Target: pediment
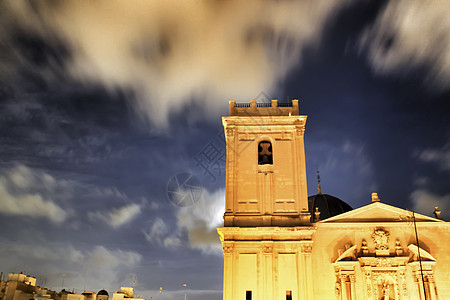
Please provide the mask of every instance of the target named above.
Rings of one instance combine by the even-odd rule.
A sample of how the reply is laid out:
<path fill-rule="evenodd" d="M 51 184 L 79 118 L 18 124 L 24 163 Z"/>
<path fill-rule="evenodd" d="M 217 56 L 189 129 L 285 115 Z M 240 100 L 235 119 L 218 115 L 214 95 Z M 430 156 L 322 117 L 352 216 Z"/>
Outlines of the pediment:
<path fill-rule="evenodd" d="M 408 244 L 408 248 L 413 255 L 414 260 L 418 260 L 418 257 L 420 256 L 422 260 L 436 261 L 436 260 L 430 253 L 423 249 L 419 247 L 417 247 L 417 245 L 410 244 L 409 246 Z M 420 251 L 420 255 L 419 255 L 419 251 Z"/>
<path fill-rule="evenodd" d="M 341 254 L 336 260 L 335 262 L 338 262 L 343 260 L 347 258 L 356 258 L 355 253 L 357 249 L 357 246 L 355 245 L 353 246 L 352 246 Z"/>
<path fill-rule="evenodd" d="M 376 223 L 385 222 L 412 222 L 412 212 L 407 210 L 403 209 L 379 202 L 375 202 L 370 204 L 330 218 L 320 221 L 319 223 L 367 223 L 378 222 Z M 415 213 L 416 222 L 444 222 L 438 219 Z"/>

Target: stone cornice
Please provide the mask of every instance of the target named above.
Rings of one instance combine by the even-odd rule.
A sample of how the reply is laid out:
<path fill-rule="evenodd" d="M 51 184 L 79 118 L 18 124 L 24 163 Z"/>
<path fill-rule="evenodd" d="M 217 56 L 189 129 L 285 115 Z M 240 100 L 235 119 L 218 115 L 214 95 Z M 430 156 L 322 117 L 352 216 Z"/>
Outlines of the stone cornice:
<path fill-rule="evenodd" d="M 294 241 L 311 240 L 313 235 L 315 232 L 315 227 L 303 227 L 297 226 L 299 227 L 218 227 L 217 230 L 220 236 L 220 241 L 242 240 L 262 240 L 285 241 Z"/>
<path fill-rule="evenodd" d="M 377 222 L 373 221 L 374 222 L 358 222 L 360 223 L 352 222 L 328 223 L 318 223 L 315 225 L 319 228 L 367 228 L 370 224 L 374 227 L 382 226 L 385 227 L 406 227 L 410 228 L 411 224 L 404 221 L 381 222 Z M 419 222 L 415 224 L 419 228 L 423 228 L 430 227 L 432 228 L 445 227 L 450 229 L 450 222 L 444 222 L 440 223 L 436 222 Z"/>
<path fill-rule="evenodd" d="M 287 126 L 285 125 L 298 126 L 305 126 L 307 118 L 307 115 L 302 115 L 298 116 L 253 116 L 249 117 L 239 116 L 234 116 L 222 117 L 222 122 L 224 126 L 259 126 L 263 123 L 265 127 L 272 125 L 277 126 L 282 125 Z M 257 121 L 261 119 L 261 122 Z"/>

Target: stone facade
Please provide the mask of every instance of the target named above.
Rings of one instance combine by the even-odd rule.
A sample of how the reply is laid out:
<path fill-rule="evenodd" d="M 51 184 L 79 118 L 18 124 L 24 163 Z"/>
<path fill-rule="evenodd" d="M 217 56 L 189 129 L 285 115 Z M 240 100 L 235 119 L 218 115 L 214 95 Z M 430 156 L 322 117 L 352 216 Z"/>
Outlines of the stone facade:
<path fill-rule="evenodd" d="M 230 104 L 230 116 L 223 118 L 223 122 L 227 145 L 226 176 L 226 203 L 224 219 L 225 226 L 295 226 L 309 222 L 306 182 L 305 163 L 304 144 L 303 134 L 305 129 L 306 116 L 298 116 L 298 101 L 294 99 L 292 107 L 278 107 L 277 102 L 273 102 L 271 107 L 257 107 L 255 100 L 247 107 L 237 107 L 233 100 Z M 260 156 L 269 156 L 267 163 L 259 161 Z"/>
<path fill-rule="evenodd" d="M 298 114 L 298 101 L 281 105 L 275 99 L 269 104 L 257 104 L 254 100 L 249 104 L 240 104 L 230 101 L 230 116 L 222 118 L 227 142 L 226 183 L 226 208 L 224 216 L 224 227 L 218 228 L 224 254 L 224 300 L 250 300 L 377 299 L 450 299 L 450 223 L 411 212 L 382 203 L 376 194 L 372 194 L 372 203 L 357 209 L 320 221 L 312 223 L 308 208 L 304 140 L 306 117 Z M 414 224 L 417 228 L 419 245 L 416 239 Z"/>

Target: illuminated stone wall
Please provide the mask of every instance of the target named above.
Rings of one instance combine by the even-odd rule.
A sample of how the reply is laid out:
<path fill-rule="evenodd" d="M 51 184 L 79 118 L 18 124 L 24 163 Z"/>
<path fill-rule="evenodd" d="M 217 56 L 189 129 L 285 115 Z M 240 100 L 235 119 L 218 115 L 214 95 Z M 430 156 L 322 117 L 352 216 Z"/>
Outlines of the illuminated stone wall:
<path fill-rule="evenodd" d="M 446 299 L 450 296 L 450 223 L 440 220 L 417 214 L 415 216 L 418 234 L 422 267 L 420 272 L 419 255 L 411 212 L 379 202 L 376 202 L 317 223 L 313 241 L 312 261 L 315 272 L 313 277 L 314 285 L 314 294 L 317 299 L 386 299 L 425 299 L 424 292 L 429 300 Z"/>
<path fill-rule="evenodd" d="M 224 251 L 224 299 L 246 299 L 246 292 L 251 291 L 252 299 L 286 299 L 286 293 L 290 292 L 294 299 L 300 299 L 298 295 L 302 295 L 301 299 L 314 299 L 306 296 L 312 295 L 313 287 L 308 281 L 308 274 L 313 273 L 311 256 L 312 246 L 312 236 L 314 228 L 306 226 L 302 227 L 256 227 L 250 228 L 224 227 L 218 228 Z"/>
<path fill-rule="evenodd" d="M 298 101 L 293 99 L 292 106 L 279 107 L 275 99 L 269 106 L 259 107 L 253 100 L 248 107 L 240 107 L 232 101 L 230 105 L 230 116 L 223 118 L 223 122 L 227 146 L 226 177 L 226 209 L 224 217 L 225 226 L 292 226 L 309 223 L 305 166 L 304 135 L 306 116 L 298 116 Z M 269 156 L 271 163 L 259 163 L 259 157 L 264 150 Z M 262 149 L 261 143 L 268 145 L 268 149 Z"/>
<path fill-rule="evenodd" d="M 230 101 L 230 116 L 222 118 L 227 142 L 226 183 L 226 210 L 224 216 L 224 226 L 217 229 L 223 246 L 224 258 L 223 300 L 327 300 L 384 299 L 388 300 L 423 299 L 435 300 L 450 299 L 450 223 L 438 219 L 416 214 L 415 219 L 419 235 L 419 249 L 417 245 L 411 212 L 382 203 L 376 193 L 372 193 L 372 203 L 362 207 L 312 224 L 307 205 L 306 172 L 303 137 L 305 129 L 306 117 L 298 115 L 298 104 L 296 100 L 282 107 L 274 99 L 271 103 L 257 105 L 254 100 L 249 104 L 240 104 Z"/>

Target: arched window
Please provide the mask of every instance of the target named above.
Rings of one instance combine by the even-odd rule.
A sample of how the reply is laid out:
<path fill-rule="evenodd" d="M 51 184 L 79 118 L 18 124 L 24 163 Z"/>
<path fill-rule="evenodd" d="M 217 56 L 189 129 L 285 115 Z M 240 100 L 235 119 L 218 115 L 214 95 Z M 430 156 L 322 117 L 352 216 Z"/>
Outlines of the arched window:
<path fill-rule="evenodd" d="M 273 164 L 272 145 L 269 141 L 261 141 L 258 146 L 258 164 L 260 165 L 269 164 Z"/>

